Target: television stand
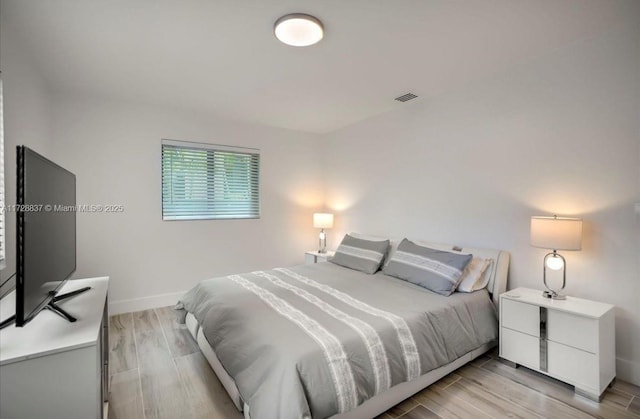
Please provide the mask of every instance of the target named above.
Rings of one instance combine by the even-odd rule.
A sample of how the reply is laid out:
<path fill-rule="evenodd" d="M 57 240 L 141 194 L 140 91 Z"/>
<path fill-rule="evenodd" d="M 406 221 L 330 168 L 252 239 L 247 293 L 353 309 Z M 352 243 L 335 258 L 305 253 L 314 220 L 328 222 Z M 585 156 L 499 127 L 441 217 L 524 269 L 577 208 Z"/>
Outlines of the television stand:
<path fill-rule="evenodd" d="M 70 322 L 76 322 L 78 318 L 76 318 L 60 307 L 56 303 L 63 300 L 70 298 L 83 293 L 91 289 L 91 287 L 87 286 L 70 292 L 54 296 L 52 300 L 43 308 L 51 311 Z M 15 323 L 16 319 L 15 315 L 12 315 L 0 323 L 0 330 L 1 330 Z"/>
<path fill-rule="evenodd" d="M 14 315 L 12 315 L 0 323 L 0 330 L 4 329 L 4 328 L 9 326 L 15 323 L 16 319 L 15 313 Z"/>
<path fill-rule="evenodd" d="M 77 319 L 56 304 L 58 302 L 75 296 L 84 293 L 92 288 L 88 286 L 63 294 L 57 295 L 43 308 L 53 312 L 62 317 L 68 321 L 73 323 L 77 321 Z"/>

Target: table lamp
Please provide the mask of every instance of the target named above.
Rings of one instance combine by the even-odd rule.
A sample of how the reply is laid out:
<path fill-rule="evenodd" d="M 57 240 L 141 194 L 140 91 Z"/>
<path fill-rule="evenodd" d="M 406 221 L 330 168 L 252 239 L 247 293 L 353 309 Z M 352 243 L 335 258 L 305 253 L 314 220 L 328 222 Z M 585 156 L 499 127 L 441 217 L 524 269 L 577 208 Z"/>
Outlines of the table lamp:
<path fill-rule="evenodd" d="M 313 227 L 322 229 L 319 235 L 319 253 L 326 253 L 326 234 L 324 230 L 326 228 L 332 228 L 334 218 L 333 214 L 327 213 L 313 213 Z"/>
<path fill-rule="evenodd" d="M 582 228 L 582 220 L 578 218 L 535 216 L 531 217 L 530 236 L 530 242 L 531 246 L 553 250 L 545 256 L 543 262 L 543 281 L 547 290 L 543 292 L 543 297 L 559 300 L 563 300 L 567 297 L 560 293 L 565 287 L 566 283 L 566 261 L 564 257 L 556 252 L 559 250 L 581 250 Z M 549 287 L 547 283 L 547 269 L 552 270 L 562 270 L 562 286 L 559 290 L 555 290 Z"/>

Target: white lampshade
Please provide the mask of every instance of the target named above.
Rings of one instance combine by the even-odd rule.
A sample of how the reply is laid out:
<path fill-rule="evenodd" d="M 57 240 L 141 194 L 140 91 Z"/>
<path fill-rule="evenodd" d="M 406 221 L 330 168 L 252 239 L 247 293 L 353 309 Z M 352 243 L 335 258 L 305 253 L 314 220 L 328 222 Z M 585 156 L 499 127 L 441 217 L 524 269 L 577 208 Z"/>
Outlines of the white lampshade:
<path fill-rule="evenodd" d="M 557 250 L 581 250 L 582 228 L 582 220 L 577 218 L 553 217 L 531 216 L 530 237 L 530 242 L 531 246 L 548 249 Z"/>
<path fill-rule="evenodd" d="M 333 222 L 334 218 L 333 214 L 327 213 L 313 213 L 313 226 L 316 228 L 333 228 Z"/>
<path fill-rule="evenodd" d="M 278 40 L 288 45 L 299 47 L 309 46 L 318 42 L 323 38 L 324 32 L 322 23 L 316 18 L 306 14 L 297 13 L 284 16 L 277 20 L 274 27 L 274 33 Z"/>

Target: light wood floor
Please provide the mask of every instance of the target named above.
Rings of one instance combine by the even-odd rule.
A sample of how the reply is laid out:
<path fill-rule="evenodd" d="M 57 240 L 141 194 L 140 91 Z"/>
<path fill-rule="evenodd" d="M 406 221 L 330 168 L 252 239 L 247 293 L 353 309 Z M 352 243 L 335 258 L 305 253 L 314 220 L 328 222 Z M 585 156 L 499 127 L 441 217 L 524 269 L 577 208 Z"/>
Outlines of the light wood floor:
<path fill-rule="evenodd" d="M 199 418 L 242 419 L 241 414 L 236 409 L 185 327 L 176 322 L 174 310 L 166 308 L 117 315 L 110 318 L 110 358 L 111 390 L 109 419 L 142 418 Z M 607 419 L 626 418 L 640 418 L 640 388 L 618 380 L 612 388 L 607 390 L 603 402 L 599 404 L 575 395 L 572 387 L 522 367 L 514 369 L 498 361 L 495 353 L 482 357 L 454 372 L 381 415 L 379 419 L 460 418 L 588 418 L 594 417 Z"/>

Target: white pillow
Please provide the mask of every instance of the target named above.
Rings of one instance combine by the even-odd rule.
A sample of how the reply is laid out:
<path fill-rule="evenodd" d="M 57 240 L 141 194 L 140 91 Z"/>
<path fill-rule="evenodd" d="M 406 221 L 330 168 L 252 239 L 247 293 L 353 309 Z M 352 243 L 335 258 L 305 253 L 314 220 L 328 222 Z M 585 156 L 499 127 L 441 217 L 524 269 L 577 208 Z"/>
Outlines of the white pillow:
<path fill-rule="evenodd" d="M 484 259 L 473 257 L 464 270 L 459 284 L 456 291 L 463 292 L 471 292 L 479 290 L 486 287 L 489 281 L 488 268 L 492 264 L 492 259 Z"/>

